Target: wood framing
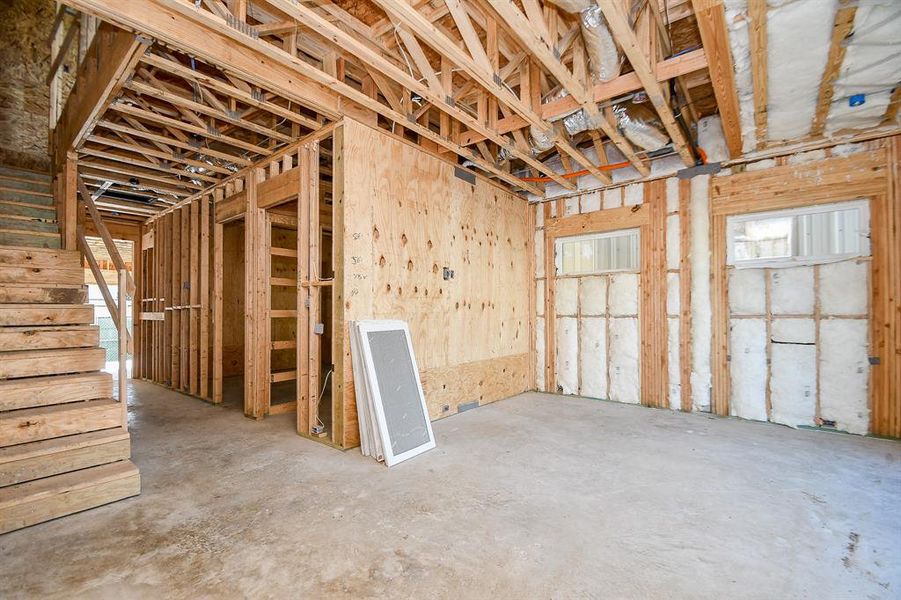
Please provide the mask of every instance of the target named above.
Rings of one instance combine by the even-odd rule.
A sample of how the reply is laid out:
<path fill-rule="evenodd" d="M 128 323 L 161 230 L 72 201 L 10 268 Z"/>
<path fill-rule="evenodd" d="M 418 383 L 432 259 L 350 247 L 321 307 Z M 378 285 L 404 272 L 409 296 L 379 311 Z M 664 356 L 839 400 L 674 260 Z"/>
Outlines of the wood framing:
<path fill-rule="evenodd" d="M 545 291 L 545 388 L 552 391 L 557 390 L 556 363 L 556 279 L 555 251 L 558 238 L 636 228 L 640 230 L 640 253 L 641 259 L 639 311 L 641 404 L 654 407 L 668 407 L 668 321 L 666 313 L 666 195 L 663 181 L 645 183 L 645 202 L 637 205 L 566 216 L 551 216 L 550 203 L 545 203 L 544 225 Z M 562 205 L 558 205 L 557 215 L 562 215 Z"/>
<path fill-rule="evenodd" d="M 901 402 L 896 392 L 901 370 L 899 351 L 898 291 L 901 287 L 898 268 L 899 239 L 898 154 L 898 136 L 882 142 L 876 142 L 877 148 L 842 158 L 830 158 L 809 164 L 778 166 L 770 169 L 712 178 L 710 188 L 711 200 L 711 291 L 713 314 L 713 351 L 712 358 L 713 386 L 712 409 L 718 415 L 728 415 L 730 390 L 728 320 L 728 288 L 726 278 L 726 220 L 728 216 L 865 198 L 869 200 L 872 248 L 872 287 L 870 291 L 871 318 L 870 333 L 871 374 L 870 385 L 870 429 L 875 435 L 901 437 Z"/>
<path fill-rule="evenodd" d="M 733 62 L 722 0 L 691 0 L 696 16 L 699 30 L 707 58 L 711 81 L 713 86 L 729 152 L 733 159 L 742 156 L 742 142 L 740 118 L 734 74 Z"/>

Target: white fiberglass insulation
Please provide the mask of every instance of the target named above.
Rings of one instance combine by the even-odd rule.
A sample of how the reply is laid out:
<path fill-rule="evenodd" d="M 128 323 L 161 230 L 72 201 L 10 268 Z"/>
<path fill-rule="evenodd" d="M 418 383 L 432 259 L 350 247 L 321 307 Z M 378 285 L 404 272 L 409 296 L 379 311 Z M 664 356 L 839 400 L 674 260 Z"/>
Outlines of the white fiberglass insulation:
<path fill-rule="evenodd" d="M 868 359 L 868 321 L 863 319 L 828 319 L 821 322 L 820 329 L 820 409 L 822 419 L 835 421 L 837 429 L 853 433 L 867 434 L 869 422 L 868 395 L 869 366 Z"/>
<path fill-rule="evenodd" d="M 643 200 L 644 184 L 640 183 L 637 183 L 626 186 L 623 190 L 623 206 L 632 206 L 642 204 Z"/>
<path fill-rule="evenodd" d="M 536 314 L 540 316 L 544 316 L 545 306 L 545 281 L 536 281 L 535 286 L 536 284 L 536 298 L 535 302 L 536 308 Z"/>
<path fill-rule="evenodd" d="M 603 201 L 602 206 L 604 210 L 621 207 L 622 205 L 622 188 L 620 187 L 603 190 Z"/>
<path fill-rule="evenodd" d="M 771 312 L 776 315 L 797 314 L 812 314 L 814 310 L 814 268 L 809 266 L 780 269 L 772 269 L 771 274 Z"/>
<path fill-rule="evenodd" d="M 690 221 L 691 225 L 691 308 L 692 368 L 691 377 L 692 400 L 694 410 L 708 411 L 710 407 L 711 365 L 711 326 L 712 312 L 710 298 L 710 265 L 709 210 L 708 192 L 710 175 L 703 175 L 691 179 Z"/>
<path fill-rule="evenodd" d="M 578 313 L 578 287 L 579 281 L 575 278 L 560 278 L 555 280 L 555 307 L 557 316 L 576 316 Z"/>
<path fill-rule="evenodd" d="M 846 43 L 846 52 L 838 78 L 835 82 L 833 102 L 826 123 L 826 133 L 831 134 L 842 130 L 867 128 L 879 125 L 889 104 L 893 87 L 901 80 L 901 55 L 899 51 L 899 33 L 901 29 L 901 4 L 896 0 L 859 0 L 853 27 L 853 35 Z M 853 94 L 866 94 L 864 104 L 854 107 L 850 106 L 848 99 Z"/>
<path fill-rule="evenodd" d="M 820 270 L 820 278 L 819 287 L 821 311 L 825 315 L 868 315 L 869 285 L 868 281 L 869 261 L 853 259 L 851 260 L 821 265 Z"/>
<path fill-rule="evenodd" d="M 538 390 L 552 391 L 554 390 L 546 390 L 545 385 L 545 319 L 539 316 L 536 320 L 536 327 L 535 331 L 536 341 L 536 386 Z"/>
<path fill-rule="evenodd" d="M 713 115 L 699 119 L 697 124 L 698 134 L 698 146 L 703 149 L 707 156 L 708 162 L 719 162 L 728 160 L 730 157 L 723 130 L 720 115 Z"/>
<path fill-rule="evenodd" d="M 583 317 L 580 321 L 579 343 L 580 347 L 580 372 L 581 378 L 580 395 L 589 397 L 606 399 L 608 394 L 607 385 L 606 319 L 602 317 Z"/>
<path fill-rule="evenodd" d="M 564 394 L 578 394 L 578 319 L 571 317 L 557 317 L 555 325 L 557 342 L 556 353 L 556 378 L 559 391 Z"/>
<path fill-rule="evenodd" d="M 813 318 L 777 318 L 772 321 L 771 330 L 771 340 L 770 398 L 772 407 L 771 421 L 794 427 L 815 425 L 817 364 L 816 363 L 816 324 Z"/>
<path fill-rule="evenodd" d="M 597 276 L 595 277 L 585 277 L 581 279 L 579 290 L 579 299 L 580 311 L 583 316 L 596 316 L 605 315 L 607 308 L 606 296 L 607 294 L 607 277 Z"/>
<path fill-rule="evenodd" d="M 609 368 L 610 385 L 609 394 L 610 399 L 619 402 L 638 404 L 640 400 L 639 351 L 639 330 L 637 318 L 611 318 L 609 322 L 610 347 Z"/>
<path fill-rule="evenodd" d="M 749 44 L 747 6 L 747 0 L 725 0 L 726 23 L 729 30 L 729 38 L 735 74 L 735 82 L 740 114 L 740 120 L 743 152 L 748 152 L 756 148 L 756 134 L 754 118 L 753 90 Z"/>
<path fill-rule="evenodd" d="M 730 409 L 732 415 L 747 419 L 767 421 L 766 400 L 767 364 L 766 359 L 766 323 L 764 319 L 730 319 L 730 350 L 731 360 L 730 364 L 731 384 Z"/>
<path fill-rule="evenodd" d="M 680 356 L 679 352 L 680 346 L 679 336 L 680 332 L 680 323 L 678 318 L 668 318 L 668 395 L 670 408 L 678 411 L 681 407 L 681 383 Z"/>
<path fill-rule="evenodd" d="M 730 269 L 728 276 L 728 296 L 730 311 L 732 315 L 762 315 L 766 313 L 765 269 Z"/>
<path fill-rule="evenodd" d="M 609 311 L 611 316 L 638 316 L 639 292 L 639 275 L 634 273 L 619 273 L 612 276 L 608 292 Z"/>
<path fill-rule="evenodd" d="M 768 56 L 767 65 L 767 136 L 769 140 L 795 139 L 808 136 L 818 101 L 820 83 L 826 67 L 837 5 L 837 0 L 770 0 L 768 4 L 767 33 Z"/>
<path fill-rule="evenodd" d="M 583 213 L 590 213 L 601 209 L 601 191 L 596 189 L 595 191 L 584 194 L 580 196 L 580 211 Z"/>
<path fill-rule="evenodd" d="M 667 269 L 672 270 L 679 269 L 681 260 L 681 249 L 679 225 L 679 216 L 674 214 L 667 217 L 666 224 L 666 247 Z"/>
<path fill-rule="evenodd" d="M 536 230 L 534 237 L 534 249 L 536 272 L 536 277 L 541 278 L 545 276 L 545 259 L 544 255 L 545 251 L 544 230 Z"/>
<path fill-rule="evenodd" d="M 667 213 L 674 213 L 679 211 L 679 179 L 673 177 L 666 179 Z"/>
<path fill-rule="evenodd" d="M 678 273 L 667 273 L 667 288 L 666 311 L 669 316 L 678 316 L 680 311 L 680 282 Z"/>

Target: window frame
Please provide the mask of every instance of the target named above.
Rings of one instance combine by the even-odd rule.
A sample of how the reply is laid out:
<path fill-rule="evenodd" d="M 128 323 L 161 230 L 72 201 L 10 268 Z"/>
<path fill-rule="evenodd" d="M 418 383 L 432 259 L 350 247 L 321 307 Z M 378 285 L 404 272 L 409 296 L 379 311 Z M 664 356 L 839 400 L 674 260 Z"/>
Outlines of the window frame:
<path fill-rule="evenodd" d="M 635 227 L 608 231 L 583 234 L 554 238 L 554 264 L 556 277 L 577 277 L 608 274 L 613 273 L 629 273 L 640 272 L 641 264 L 641 227 Z M 567 243 L 622 237 L 636 236 L 638 241 L 636 252 L 637 266 L 615 269 L 591 270 L 568 273 L 563 273 L 563 259 L 562 244 Z"/>
<path fill-rule="evenodd" d="M 805 266 L 835 262 L 871 255 L 870 234 L 871 229 L 869 200 L 858 198 L 844 201 L 768 211 L 752 212 L 727 216 L 725 225 L 726 241 L 726 266 L 734 268 L 784 268 L 796 266 Z M 816 254 L 805 256 L 772 257 L 749 259 L 735 259 L 735 231 L 734 224 L 772 219 L 789 217 L 793 219 L 792 232 L 797 230 L 797 217 L 847 210 L 858 210 L 860 223 L 862 223 L 860 249 L 856 252 L 837 254 Z M 790 246 L 794 246 L 797 240 L 789 239 Z"/>

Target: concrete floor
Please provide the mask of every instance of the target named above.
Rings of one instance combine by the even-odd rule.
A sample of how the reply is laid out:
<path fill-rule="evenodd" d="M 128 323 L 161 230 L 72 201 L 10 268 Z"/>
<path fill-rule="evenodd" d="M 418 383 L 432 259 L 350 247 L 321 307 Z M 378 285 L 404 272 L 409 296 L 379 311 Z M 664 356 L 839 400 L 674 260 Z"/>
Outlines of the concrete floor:
<path fill-rule="evenodd" d="M 0 597 L 181 598 L 772 598 L 901 598 L 901 443 L 570 398 L 527 394 L 436 422 L 437 449 L 390 470 L 352 451 L 343 453 L 293 435 L 293 413 L 253 423 L 234 408 L 215 407 L 140 381 L 132 392 L 133 457 L 144 477 L 142 496 L 0 537 Z"/>

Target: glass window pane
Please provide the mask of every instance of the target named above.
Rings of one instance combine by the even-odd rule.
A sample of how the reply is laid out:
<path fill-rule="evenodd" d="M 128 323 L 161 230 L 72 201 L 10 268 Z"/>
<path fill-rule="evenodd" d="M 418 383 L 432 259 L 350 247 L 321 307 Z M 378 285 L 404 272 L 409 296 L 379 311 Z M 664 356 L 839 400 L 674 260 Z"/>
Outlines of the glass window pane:
<path fill-rule="evenodd" d="M 559 275 L 587 274 L 639 269 L 638 251 L 639 247 L 638 230 L 627 230 L 620 232 L 598 234 L 558 240 L 556 244 L 556 250 L 559 261 Z"/>

